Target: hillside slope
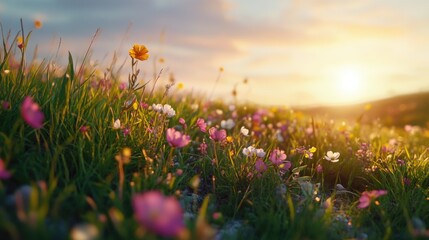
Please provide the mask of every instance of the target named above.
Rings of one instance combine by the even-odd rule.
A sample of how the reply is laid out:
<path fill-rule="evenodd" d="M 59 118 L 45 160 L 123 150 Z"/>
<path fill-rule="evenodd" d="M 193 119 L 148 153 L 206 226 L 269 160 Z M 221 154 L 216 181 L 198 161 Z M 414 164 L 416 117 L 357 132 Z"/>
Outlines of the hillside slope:
<path fill-rule="evenodd" d="M 338 118 L 346 120 L 353 120 L 360 121 L 364 123 L 368 123 L 377 120 L 386 125 L 391 126 L 403 126 L 407 124 L 425 126 L 429 124 L 429 92 L 421 93 L 403 95 L 381 100 L 353 105 L 328 107 L 318 107 L 303 109 L 298 109 L 298 110 L 311 115 L 325 116 L 331 118 Z"/>

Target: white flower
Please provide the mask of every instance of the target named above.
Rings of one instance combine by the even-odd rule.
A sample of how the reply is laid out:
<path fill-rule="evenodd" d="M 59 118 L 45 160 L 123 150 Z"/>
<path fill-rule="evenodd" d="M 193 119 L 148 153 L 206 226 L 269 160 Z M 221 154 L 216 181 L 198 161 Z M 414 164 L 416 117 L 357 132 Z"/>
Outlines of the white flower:
<path fill-rule="evenodd" d="M 229 120 L 224 121 L 226 120 L 222 120 L 221 123 L 221 128 L 228 129 L 228 130 L 232 129 L 235 125 L 235 121 L 234 123 L 233 119 L 227 119 Z"/>
<path fill-rule="evenodd" d="M 245 136 L 249 136 L 249 129 L 245 128 L 243 125 L 240 130 L 241 134 Z"/>
<path fill-rule="evenodd" d="M 71 231 L 70 236 L 72 240 L 88 240 L 97 239 L 99 234 L 99 232 L 96 226 L 92 224 L 84 223 L 83 223 L 76 225 Z"/>
<path fill-rule="evenodd" d="M 243 148 L 242 152 L 245 156 L 250 157 L 255 154 L 255 148 L 252 146 L 250 146 L 246 148 Z"/>
<path fill-rule="evenodd" d="M 260 158 L 264 158 L 266 154 L 262 148 L 258 148 L 260 149 L 256 149 L 255 152 L 256 156 Z"/>
<path fill-rule="evenodd" d="M 328 151 L 325 157 L 324 157 L 327 161 L 334 162 L 338 162 L 339 160 L 340 153 L 338 152 L 333 153 L 332 151 Z"/>
<path fill-rule="evenodd" d="M 336 190 L 339 191 L 346 191 L 347 189 L 341 184 L 336 184 Z"/>
<path fill-rule="evenodd" d="M 120 129 L 121 127 L 121 123 L 119 119 L 117 119 L 114 121 L 113 128 L 114 129 Z"/>
<path fill-rule="evenodd" d="M 162 104 L 152 104 L 152 109 L 157 112 L 161 112 L 163 109 L 163 108 Z"/>
<path fill-rule="evenodd" d="M 276 133 L 276 137 L 278 142 L 283 142 L 284 140 L 283 136 L 282 135 L 280 130 L 277 130 Z"/>
<path fill-rule="evenodd" d="M 167 115 L 168 118 L 170 118 L 176 115 L 176 113 L 174 109 L 168 104 L 165 104 L 162 109 L 162 112 L 166 115 Z"/>
<path fill-rule="evenodd" d="M 191 109 L 195 111 L 199 109 L 199 105 L 196 103 L 195 103 L 191 105 Z"/>

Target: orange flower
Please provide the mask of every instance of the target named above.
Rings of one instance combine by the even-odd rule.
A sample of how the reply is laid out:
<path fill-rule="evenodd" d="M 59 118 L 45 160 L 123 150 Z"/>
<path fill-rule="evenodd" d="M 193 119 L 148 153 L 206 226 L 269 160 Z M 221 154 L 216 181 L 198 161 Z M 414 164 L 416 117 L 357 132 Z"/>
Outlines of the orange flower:
<path fill-rule="evenodd" d="M 35 20 L 34 22 L 34 26 L 37 30 L 38 29 L 42 27 L 42 22 L 39 20 Z"/>
<path fill-rule="evenodd" d="M 137 59 L 143 61 L 148 59 L 149 57 L 148 50 L 145 45 L 134 44 L 132 48 L 129 50 L 129 54 L 133 59 Z"/>

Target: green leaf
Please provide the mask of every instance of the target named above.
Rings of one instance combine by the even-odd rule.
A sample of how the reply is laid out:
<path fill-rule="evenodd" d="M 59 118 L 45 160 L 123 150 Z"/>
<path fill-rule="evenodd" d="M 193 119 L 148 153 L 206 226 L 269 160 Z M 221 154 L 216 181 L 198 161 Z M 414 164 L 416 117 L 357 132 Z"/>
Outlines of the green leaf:
<path fill-rule="evenodd" d="M 293 169 L 292 172 L 293 173 L 297 173 L 303 170 L 308 166 L 306 165 L 304 165 Z"/>

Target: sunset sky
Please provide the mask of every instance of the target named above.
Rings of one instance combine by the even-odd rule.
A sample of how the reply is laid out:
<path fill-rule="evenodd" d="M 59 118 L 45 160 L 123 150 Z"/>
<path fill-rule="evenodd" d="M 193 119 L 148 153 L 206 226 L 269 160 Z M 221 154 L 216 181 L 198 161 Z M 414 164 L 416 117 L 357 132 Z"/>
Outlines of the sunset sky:
<path fill-rule="evenodd" d="M 168 79 L 169 73 L 173 73 L 177 82 L 183 83 L 186 89 L 210 94 L 221 67 L 225 68 L 215 89 L 215 97 L 230 97 L 232 89 L 237 86 L 238 100 L 267 104 L 295 106 L 300 105 L 342 104 L 364 101 L 402 94 L 429 90 L 429 0 L 406 1 L 402 0 L 240 0 L 40 0 L 2 0 L 0 4 L 0 20 L 5 30 L 19 31 L 19 18 L 23 19 L 27 31 L 33 29 L 33 20 L 40 20 L 43 24 L 42 28 L 34 30 L 30 44 L 39 45 L 41 56 L 52 57 L 61 38 L 61 57 L 64 61 L 69 50 L 76 59 L 82 58 L 97 28 L 101 30 L 93 46 L 93 59 L 103 67 L 109 64 L 115 51 L 121 55 L 121 62 L 128 57 L 128 49 L 135 43 L 146 44 L 153 59 L 164 57 L 165 63 L 158 63 L 158 69 L 164 68 L 164 79 Z M 154 73 L 151 61 L 139 65 L 149 78 Z M 241 84 L 245 78 L 249 79 L 247 85 Z"/>

